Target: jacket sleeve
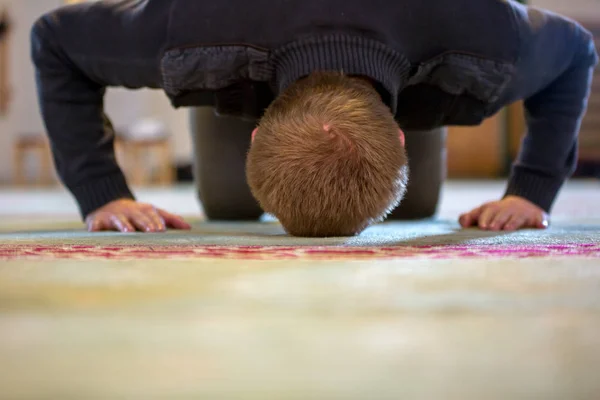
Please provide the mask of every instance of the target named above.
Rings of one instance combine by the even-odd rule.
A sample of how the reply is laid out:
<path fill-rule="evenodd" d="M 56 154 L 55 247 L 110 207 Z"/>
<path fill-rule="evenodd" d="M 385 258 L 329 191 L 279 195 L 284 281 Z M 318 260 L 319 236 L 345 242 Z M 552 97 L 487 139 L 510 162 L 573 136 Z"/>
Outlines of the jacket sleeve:
<path fill-rule="evenodd" d="M 76 35 L 76 32 L 65 32 L 59 11 L 44 15 L 34 25 L 31 31 L 31 56 L 35 67 L 38 101 L 44 123 L 50 142 L 57 173 L 64 184 L 76 199 L 81 215 L 85 218 L 89 213 L 111 201 L 122 198 L 133 198 L 123 173 L 117 163 L 114 150 L 114 131 L 103 110 L 105 83 L 92 78 L 78 67 L 63 44 L 67 34 Z"/>
<path fill-rule="evenodd" d="M 566 180 L 574 172 L 577 161 L 578 135 L 590 93 L 593 71 L 598 62 L 592 35 L 578 24 L 570 19 L 545 11 L 533 8 L 524 8 L 526 15 L 526 28 L 522 30 L 523 46 L 518 68 L 519 72 L 516 84 L 525 95 L 524 100 L 527 128 L 518 157 L 513 165 L 505 195 L 516 195 L 526 198 L 549 212 L 560 189 Z"/>

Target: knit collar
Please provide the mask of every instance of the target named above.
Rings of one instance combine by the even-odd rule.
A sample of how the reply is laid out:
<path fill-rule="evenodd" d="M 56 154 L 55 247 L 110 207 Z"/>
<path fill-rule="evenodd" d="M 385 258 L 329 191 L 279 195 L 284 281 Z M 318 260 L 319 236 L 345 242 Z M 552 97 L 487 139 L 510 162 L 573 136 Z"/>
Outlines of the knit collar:
<path fill-rule="evenodd" d="M 398 94 L 404 87 L 409 76 L 411 65 L 407 58 L 380 42 L 359 36 L 339 35 L 328 35 L 302 39 L 288 44 L 272 52 L 272 59 L 275 75 L 275 86 L 280 93 L 294 82 L 316 71 L 338 71 L 350 75 L 356 75 L 365 76 L 379 83 L 384 91 L 382 98 L 395 114 Z"/>

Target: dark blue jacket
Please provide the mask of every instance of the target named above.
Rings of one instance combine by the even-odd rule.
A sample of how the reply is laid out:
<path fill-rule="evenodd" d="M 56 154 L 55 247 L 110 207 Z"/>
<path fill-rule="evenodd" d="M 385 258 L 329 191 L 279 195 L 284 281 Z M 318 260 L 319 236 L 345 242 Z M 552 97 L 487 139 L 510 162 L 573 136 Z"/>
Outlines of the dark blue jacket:
<path fill-rule="evenodd" d="M 371 78 L 403 129 L 426 129 L 449 125 L 476 125 L 516 100 L 525 100 L 528 130 L 518 159 L 513 166 L 506 193 L 523 196 L 549 211 L 562 184 L 572 173 L 576 164 L 578 131 L 590 91 L 592 71 L 598 60 L 590 33 L 572 20 L 541 10 L 502 0 L 245 0 L 216 1 L 182 0 L 126 0 L 118 2 L 100 2 L 64 7 L 42 16 L 32 28 L 32 55 L 36 70 L 40 105 L 60 177 L 77 200 L 83 216 L 110 201 L 123 197 L 133 197 L 114 157 L 112 128 L 102 109 L 106 86 L 163 89 L 175 107 L 212 104 L 221 112 L 257 119 L 276 95 L 295 80 L 317 70 L 335 70 Z"/>

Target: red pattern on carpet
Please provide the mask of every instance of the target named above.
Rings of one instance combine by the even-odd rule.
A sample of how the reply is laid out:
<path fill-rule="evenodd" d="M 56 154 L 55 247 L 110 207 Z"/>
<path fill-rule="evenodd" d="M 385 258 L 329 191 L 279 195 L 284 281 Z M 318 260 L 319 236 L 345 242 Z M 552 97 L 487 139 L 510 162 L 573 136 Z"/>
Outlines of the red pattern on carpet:
<path fill-rule="evenodd" d="M 356 259 L 385 259 L 408 258 L 444 259 L 459 258 L 514 258 L 570 256 L 600 258 L 600 244 L 588 243 L 571 244 L 525 245 L 450 245 L 371 247 L 300 246 L 219 246 L 215 245 L 163 246 L 133 245 L 125 246 L 61 245 L 0 245 L 0 260 L 33 259 L 43 260 L 62 259 L 104 259 L 115 260 L 197 258 L 212 258 L 250 260 L 289 259 L 309 259 L 322 260 L 341 259 L 345 260 Z"/>

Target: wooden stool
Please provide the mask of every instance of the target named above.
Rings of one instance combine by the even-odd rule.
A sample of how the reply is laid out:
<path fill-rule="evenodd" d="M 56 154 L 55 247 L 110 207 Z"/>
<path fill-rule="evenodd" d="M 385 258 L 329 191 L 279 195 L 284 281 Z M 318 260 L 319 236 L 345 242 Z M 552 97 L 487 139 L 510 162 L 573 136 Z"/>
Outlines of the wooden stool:
<path fill-rule="evenodd" d="M 174 172 L 171 163 L 171 150 L 167 136 L 154 138 L 141 138 L 137 139 L 129 138 L 125 139 L 122 144 L 124 152 L 123 161 L 127 166 L 125 169 L 130 172 L 129 181 L 135 185 L 145 185 L 155 183 L 166 185 L 173 183 L 174 179 Z M 158 164 L 158 173 L 152 174 L 152 166 Z"/>
<path fill-rule="evenodd" d="M 36 176 L 35 184 L 40 185 L 51 185 L 56 183 L 53 175 L 54 167 L 51 156 L 49 143 L 46 137 L 42 135 L 23 135 L 17 139 L 14 145 L 14 159 L 13 163 L 14 181 L 15 185 L 27 185 L 28 181 L 25 176 L 26 160 L 28 154 L 33 154 L 39 159 L 39 172 Z"/>

